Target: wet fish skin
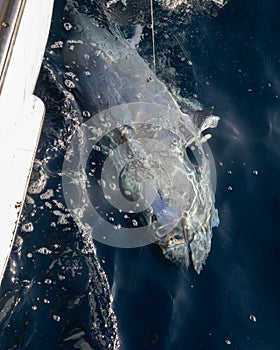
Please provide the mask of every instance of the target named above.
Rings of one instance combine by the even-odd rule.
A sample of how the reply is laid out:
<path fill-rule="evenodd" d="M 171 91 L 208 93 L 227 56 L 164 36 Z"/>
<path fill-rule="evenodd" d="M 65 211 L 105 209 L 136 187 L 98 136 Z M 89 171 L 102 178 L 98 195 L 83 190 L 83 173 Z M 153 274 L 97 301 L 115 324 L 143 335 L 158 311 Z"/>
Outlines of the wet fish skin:
<path fill-rule="evenodd" d="M 210 137 L 201 135 L 203 130 L 216 126 L 219 118 L 212 115 L 213 109 L 202 111 L 192 111 L 188 114 L 181 112 L 176 101 L 166 87 L 155 75 L 133 46 L 122 36 L 118 29 L 108 24 L 108 28 L 104 28 L 94 20 L 79 12 L 69 0 L 69 21 L 73 27 L 70 40 L 64 45 L 63 52 L 65 65 L 71 74 L 74 87 L 70 90 L 82 107 L 93 115 L 111 107 L 130 103 L 145 102 L 162 105 L 177 110 L 181 119 L 191 126 L 193 138 L 192 142 L 197 144 L 203 153 L 201 145 Z M 186 172 L 191 171 L 190 182 L 187 186 L 191 186 L 190 193 L 191 201 L 186 206 L 185 213 L 177 227 L 165 237 L 160 238 L 159 243 L 166 257 L 177 264 L 188 267 L 190 252 L 195 270 L 199 274 L 211 248 L 212 228 L 217 225 L 218 221 L 216 210 L 214 206 L 215 199 L 210 179 L 209 167 L 204 154 L 204 163 L 200 167 L 200 181 L 187 160 L 186 165 Z M 163 224 L 167 224 L 173 214 L 174 220 L 177 214 L 169 208 L 161 213 L 158 206 L 154 205 L 154 213 Z M 185 140 L 186 145 L 191 144 L 191 140 Z M 133 149 L 134 140 L 130 140 Z"/>
<path fill-rule="evenodd" d="M 102 27 L 92 19 L 90 20 L 71 5 L 69 11 L 69 21 L 73 27 L 71 35 L 73 39 L 67 41 L 63 47 L 64 64 L 74 76 L 73 82 L 76 87 L 71 91 L 87 109 L 93 110 L 97 113 L 103 110 L 123 103 L 140 102 L 150 102 L 165 105 L 180 110 L 175 100 L 166 87 L 156 76 L 131 43 L 132 42 L 124 39 L 118 29 L 112 26 L 108 29 Z M 84 91 L 90 92 L 89 96 L 84 96 Z"/>

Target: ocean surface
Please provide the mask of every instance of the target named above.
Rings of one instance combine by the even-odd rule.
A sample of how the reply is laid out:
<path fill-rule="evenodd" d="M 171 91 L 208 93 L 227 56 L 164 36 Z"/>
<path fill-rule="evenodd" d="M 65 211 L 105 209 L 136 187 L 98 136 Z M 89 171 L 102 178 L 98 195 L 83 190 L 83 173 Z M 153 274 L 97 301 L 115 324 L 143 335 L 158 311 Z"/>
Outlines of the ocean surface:
<path fill-rule="evenodd" d="M 177 97 L 198 101 L 205 107 L 215 106 L 214 113 L 221 118 L 218 127 L 211 132 L 213 137 L 209 142 L 215 161 L 217 175 L 216 206 L 219 212 L 220 226 L 213 230 L 212 248 L 202 272 L 198 276 L 190 265 L 189 272 L 177 267 L 164 258 L 159 247 L 155 244 L 140 248 L 126 249 L 110 247 L 91 240 L 77 225 L 67 210 L 61 184 L 61 171 L 67 143 L 72 131 L 87 115 L 80 114 L 71 107 L 74 103 L 82 110 L 81 102 L 70 98 L 66 86 L 63 91 L 58 83 L 70 76 L 62 61 L 61 47 L 72 31 L 64 11 L 64 1 L 56 1 L 50 36 L 37 86 L 36 93 L 46 104 L 46 115 L 32 176 L 18 231 L 0 292 L 0 350 L 25 349 L 29 350 L 72 349 L 171 350 L 220 350 L 224 349 L 247 350 L 279 350 L 280 306 L 279 254 L 280 170 L 280 46 L 279 33 L 280 3 L 276 0 L 229 0 L 225 6 L 219 9 L 197 0 L 190 2 L 192 6 L 189 11 L 179 6 L 174 10 L 168 8 L 169 1 L 154 2 L 155 35 L 157 75 Z M 107 7 L 109 18 L 116 23 L 128 38 L 132 35 L 135 24 L 142 24 L 144 36 L 138 47 L 139 54 L 153 67 L 149 1 L 128 1 L 126 5 L 120 1 Z M 93 1 L 79 1 L 93 19 L 97 12 Z"/>

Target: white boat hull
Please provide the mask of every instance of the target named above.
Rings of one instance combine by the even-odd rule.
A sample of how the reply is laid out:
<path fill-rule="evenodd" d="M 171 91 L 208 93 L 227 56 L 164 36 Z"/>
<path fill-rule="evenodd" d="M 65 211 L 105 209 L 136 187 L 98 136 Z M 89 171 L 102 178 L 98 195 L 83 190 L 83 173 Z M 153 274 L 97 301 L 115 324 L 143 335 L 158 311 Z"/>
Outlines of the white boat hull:
<path fill-rule="evenodd" d="M 1 161 L 0 202 L 0 283 L 1 283 L 7 262 L 15 236 L 22 207 L 24 200 L 40 135 L 44 114 L 44 103 L 33 94 L 40 69 L 48 36 L 50 26 L 53 4 L 53 0 L 27 0 L 24 6 L 16 36 L 10 44 L 9 63 L 6 67 L 0 94 L 0 157 Z M 8 22 L 5 30 L 14 30 L 16 25 Z"/>

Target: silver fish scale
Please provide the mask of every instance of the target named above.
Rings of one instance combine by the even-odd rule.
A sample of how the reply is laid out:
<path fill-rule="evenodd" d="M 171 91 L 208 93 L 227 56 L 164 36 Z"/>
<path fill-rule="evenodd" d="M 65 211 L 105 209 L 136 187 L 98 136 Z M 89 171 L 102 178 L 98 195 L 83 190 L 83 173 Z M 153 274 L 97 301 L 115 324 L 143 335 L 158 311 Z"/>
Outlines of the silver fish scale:
<path fill-rule="evenodd" d="M 195 270 L 199 274 L 211 248 L 212 228 L 218 225 L 219 220 L 215 206 L 213 175 L 215 168 L 213 159 L 208 157 L 211 152 L 205 141 L 210 137 L 202 135 L 202 131 L 216 126 L 220 118 L 207 114 L 198 126 L 192 116 L 192 111 L 188 114 L 181 112 L 174 98 L 165 85 L 158 79 L 138 53 L 122 36 L 116 28 L 112 27 L 110 31 L 96 23 L 85 15 L 78 12 L 71 1 L 68 1 L 70 17 L 72 13 L 73 36 L 78 44 L 73 47 L 66 45 L 64 49 L 65 62 L 76 78 L 75 84 L 78 91 L 83 91 L 84 87 L 91 87 L 91 99 L 84 98 L 84 109 L 95 115 L 113 120 L 119 133 L 111 134 L 111 146 L 115 145 L 112 161 L 124 189 L 132 199 L 143 197 L 144 182 L 149 183 L 149 191 L 154 191 L 154 201 L 149 204 L 150 211 L 146 213 L 147 222 L 154 228 L 151 233 L 162 249 L 164 255 L 176 264 L 189 267 L 190 255 Z M 125 116 L 113 115 L 119 106 L 125 112 Z M 189 149 L 197 160 L 195 165 L 185 149 Z M 91 75 L 85 75 L 81 67 L 90 67 Z M 96 125 L 102 129 L 105 124 L 101 119 Z M 101 142 L 99 146 L 105 151 L 107 146 Z M 115 137 L 123 139 L 121 143 Z M 90 59 L 95 63 L 90 65 Z M 103 96 L 102 100 L 97 96 Z"/>

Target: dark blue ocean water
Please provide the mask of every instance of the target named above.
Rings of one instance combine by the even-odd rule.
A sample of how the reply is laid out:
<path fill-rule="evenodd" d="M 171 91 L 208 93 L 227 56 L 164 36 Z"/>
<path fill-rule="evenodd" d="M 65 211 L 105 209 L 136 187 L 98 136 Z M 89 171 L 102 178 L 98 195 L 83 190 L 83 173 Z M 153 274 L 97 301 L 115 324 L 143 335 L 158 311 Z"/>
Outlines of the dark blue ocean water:
<path fill-rule="evenodd" d="M 164 259 L 157 245 L 135 249 L 119 249 L 89 242 L 80 233 L 74 222 L 65 210 L 60 176 L 66 141 L 74 125 L 80 122 L 79 118 L 65 106 L 65 95 L 57 88 L 50 67 L 57 73 L 56 80 L 65 73 L 58 49 L 51 47 L 54 43 L 65 39 L 67 33 L 64 28 L 63 2 L 57 1 L 45 61 L 38 81 L 37 94 L 45 102 L 47 111 L 37 156 L 37 166 L 34 170 L 34 176 L 40 177 L 40 170 L 47 175 L 47 184 L 42 192 L 30 194 L 23 211 L 23 216 L 0 292 L 0 349 L 112 349 L 117 333 L 121 344 L 120 349 L 216 350 L 221 349 L 279 350 L 278 334 L 280 325 L 279 237 L 280 109 L 280 52 L 279 29 L 280 3 L 275 0 L 232 0 L 214 16 L 200 11 L 184 22 L 182 13 L 176 16 L 155 6 L 156 25 L 161 24 L 156 35 L 158 57 L 166 59 L 165 64 L 159 65 L 158 73 L 168 86 L 179 89 L 183 97 L 195 96 L 205 106 L 215 106 L 215 113 L 222 118 L 209 143 L 216 163 L 217 177 L 216 205 L 219 211 L 220 226 L 214 230 L 212 248 L 205 267 L 199 276 L 191 269 L 187 273 Z M 146 39 L 140 46 L 140 53 L 149 61 L 150 40 Z M 123 29 L 129 31 L 129 26 L 116 8 L 115 19 L 122 23 Z M 49 189 L 53 190 L 49 199 L 41 195 Z M 164 30 L 170 34 L 168 40 L 160 36 Z M 34 229 L 29 232 L 24 225 L 31 222 Z M 129 20 L 133 21 L 135 14 L 131 9 Z M 143 1 L 143 19 L 145 23 L 145 5 Z M 193 61 L 191 66 L 186 64 L 187 59 Z"/>

